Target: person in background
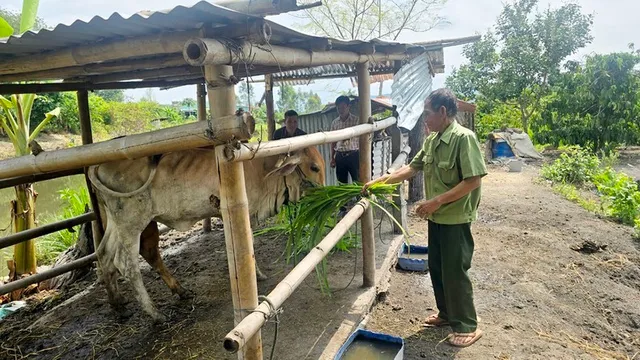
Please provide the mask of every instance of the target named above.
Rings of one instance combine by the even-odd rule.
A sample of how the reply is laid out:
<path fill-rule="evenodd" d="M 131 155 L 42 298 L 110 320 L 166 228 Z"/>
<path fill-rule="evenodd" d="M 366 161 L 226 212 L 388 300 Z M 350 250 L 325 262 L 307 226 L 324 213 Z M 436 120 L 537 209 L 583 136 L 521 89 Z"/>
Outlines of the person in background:
<path fill-rule="evenodd" d="M 345 140 L 341 140 L 331 144 L 331 159 L 330 166 L 336 169 L 336 176 L 339 183 L 343 184 L 347 184 L 349 180 L 349 174 L 353 183 L 359 181 L 359 138 L 355 137 Z M 351 114 L 351 100 L 346 96 L 340 96 L 335 100 L 335 105 L 339 116 L 331 123 L 331 130 L 333 131 L 355 126 L 359 124 L 359 117 Z M 340 207 L 338 217 L 340 218 L 346 215 L 347 207 Z M 348 206 L 352 205 L 351 201 Z"/>
<path fill-rule="evenodd" d="M 274 132 L 273 136 L 273 140 L 277 140 L 297 136 L 306 135 L 307 133 L 302 130 L 298 128 L 298 113 L 294 110 L 288 110 L 285 114 L 284 126 Z"/>
<path fill-rule="evenodd" d="M 487 173 L 483 156 L 477 139 L 474 133 L 456 122 L 457 100 L 454 94 L 448 89 L 439 89 L 430 94 L 424 103 L 424 123 L 432 132 L 426 139 L 421 149 L 411 162 L 392 174 L 385 175 L 364 185 L 363 192 L 375 182 L 398 183 L 411 178 L 420 171 L 424 172 L 425 201 L 419 203 L 416 209 L 417 215 L 428 220 L 428 235 L 429 257 L 428 265 L 437 307 L 439 312 L 428 317 L 424 326 L 451 326 L 453 332 L 446 338 L 452 346 L 463 347 L 471 345 L 483 335 L 482 331 L 477 329 L 477 317 L 473 299 L 472 284 L 468 275 L 474 249 L 474 242 L 471 231 L 471 223 L 476 220 L 481 196 L 481 180 Z"/>

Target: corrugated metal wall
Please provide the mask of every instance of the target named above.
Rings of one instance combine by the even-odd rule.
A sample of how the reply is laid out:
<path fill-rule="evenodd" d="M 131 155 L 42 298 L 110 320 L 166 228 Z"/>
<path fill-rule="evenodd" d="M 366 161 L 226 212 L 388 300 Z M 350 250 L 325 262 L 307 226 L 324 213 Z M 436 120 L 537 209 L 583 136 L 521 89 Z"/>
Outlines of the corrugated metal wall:
<path fill-rule="evenodd" d="M 400 117 L 398 122 L 398 126 L 409 130 L 413 129 L 423 113 L 424 101 L 432 90 L 432 77 L 430 71 L 429 59 L 427 53 L 413 59 L 410 63 L 403 66 L 400 69 L 394 76 L 394 80 L 392 86 L 392 103 L 397 106 Z"/>
<path fill-rule="evenodd" d="M 318 112 L 310 114 L 303 114 L 298 117 L 298 124 L 299 128 L 310 134 L 317 132 L 330 131 L 332 121 L 338 116 L 337 111 L 333 110 L 325 113 Z M 373 141 L 372 148 L 373 153 L 372 158 L 373 162 L 372 167 L 373 173 L 373 177 L 377 177 L 383 174 L 389 167 L 393 159 L 391 159 L 391 137 L 384 137 Z M 337 185 L 335 169 L 330 167 L 330 157 L 331 155 L 330 144 L 325 144 L 317 147 L 323 156 L 325 163 L 326 185 Z"/>

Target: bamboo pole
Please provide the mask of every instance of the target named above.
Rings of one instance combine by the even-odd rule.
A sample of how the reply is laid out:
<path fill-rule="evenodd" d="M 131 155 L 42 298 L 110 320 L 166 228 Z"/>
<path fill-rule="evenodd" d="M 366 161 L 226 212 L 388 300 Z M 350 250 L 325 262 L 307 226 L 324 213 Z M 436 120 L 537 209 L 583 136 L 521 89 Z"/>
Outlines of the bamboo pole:
<path fill-rule="evenodd" d="M 197 115 L 198 121 L 206 121 L 207 117 L 206 112 L 206 96 L 207 96 L 205 84 L 200 82 L 197 86 Z M 203 219 L 203 233 L 210 233 L 212 230 L 211 217 L 206 217 L 208 218 Z M 199 68 L 195 68 L 199 71 L 203 70 Z"/>
<path fill-rule="evenodd" d="M 216 119 L 221 125 L 215 127 L 212 133 L 208 122 L 197 122 L 154 131 L 141 134 L 127 136 L 97 143 L 59 150 L 42 152 L 36 156 L 28 155 L 0 161 L 0 179 L 74 169 L 117 160 L 132 159 L 158 154 L 226 143 L 230 138 L 248 138 L 246 127 L 241 127 L 242 119 L 233 115 L 226 118 Z"/>
<path fill-rule="evenodd" d="M 139 81 L 117 82 L 95 84 L 84 82 L 38 83 L 14 84 L 0 84 L 0 94 L 13 94 L 17 93 L 21 94 L 34 93 L 61 92 L 85 90 L 131 89 L 157 87 L 162 88 L 177 87 L 187 85 L 192 85 L 202 81 L 201 77 L 195 76 L 193 77 L 174 81 L 164 80 L 145 80 Z"/>
<path fill-rule="evenodd" d="M 92 225 L 92 230 L 94 249 L 98 248 L 102 239 L 105 227 L 102 218 L 97 197 L 88 175 L 88 167 L 84 167 L 85 180 L 87 187 L 92 209 L 95 216 L 95 220 Z M 77 91 L 77 97 L 81 131 L 82 137 L 82 144 L 85 145 L 92 144 L 93 142 L 89 103 L 88 98 L 88 94 L 87 90 Z"/>
<path fill-rule="evenodd" d="M 0 70 L 0 74 L 11 74 L 60 68 L 130 58 L 177 53 L 181 52 L 186 40 L 199 34 L 199 30 L 155 34 L 114 41 L 108 41 L 79 46 L 51 52 L 37 56 L 30 55 L 4 61 Z"/>
<path fill-rule="evenodd" d="M 68 263 L 37 274 L 32 275 L 0 286 L 0 296 L 16 290 L 21 289 L 29 285 L 53 278 L 70 271 L 87 266 L 96 261 L 97 257 L 95 253 L 92 254 Z"/>
<path fill-rule="evenodd" d="M 250 143 L 245 144 L 239 149 L 226 149 L 224 158 L 228 161 L 242 161 L 290 152 L 312 146 L 335 142 L 384 129 L 396 123 L 396 118 L 389 118 L 369 124 L 363 124 L 344 129 L 327 132 L 319 132 L 311 134 L 278 140 L 265 142 L 260 144 Z"/>
<path fill-rule="evenodd" d="M 236 325 L 253 309 L 258 306 L 258 294 L 252 231 L 250 221 L 248 202 L 246 191 L 243 164 L 239 162 L 228 162 L 222 161 L 224 146 L 216 149 L 218 156 L 218 168 L 220 183 L 220 208 L 223 222 L 234 311 L 234 320 Z M 217 123 L 213 126 L 234 127 L 236 119 L 223 116 L 235 113 L 235 91 L 232 82 L 226 85 L 208 88 L 212 117 L 226 120 L 232 124 Z M 260 333 L 254 333 L 247 341 L 247 345 L 242 353 L 237 356 L 242 360 L 262 360 L 262 346 Z M 230 79 L 233 74 L 233 69 L 229 66 L 205 66 L 205 77 L 209 86 L 210 82 L 222 79 Z"/>
<path fill-rule="evenodd" d="M 404 52 L 395 54 L 378 53 L 370 55 L 362 55 L 354 52 L 335 50 L 316 52 L 295 48 L 273 45 L 268 48 L 259 48 L 246 41 L 237 41 L 237 48 L 232 51 L 227 47 L 228 43 L 216 39 L 206 38 L 192 38 L 186 42 L 183 52 L 185 60 L 193 66 L 233 64 L 246 62 L 255 65 L 269 65 L 278 66 L 282 68 L 314 66 L 349 63 L 362 63 L 370 60 L 378 62 L 382 61 L 401 60 L 407 56 Z"/>
<path fill-rule="evenodd" d="M 50 70 L 43 70 L 14 74 L 0 75 L 0 82 L 30 81 L 68 79 L 76 77 L 83 77 L 107 73 L 109 74 L 125 72 L 134 72 L 143 69 L 162 69 L 188 65 L 181 54 L 171 54 L 165 56 L 146 59 L 128 59 L 124 60 L 79 66 L 64 67 Z"/>
<path fill-rule="evenodd" d="M 47 180 L 63 177 L 75 175 L 83 174 L 83 169 L 79 168 L 80 169 L 73 169 L 64 171 L 47 173 L 43 174 L 23 176 L 4 179 L 0 180 L 0 189 L 8 188 L 27 183 L 34 183 Z"/>
<path fill-rule="evenodd" d="M 387 174 L 388 172 L 390 174 L 396 171 L 400 168 L 405 165 L 409 154 L 411 150 L 411 148 L 407 145 L 399 152 L 390 166 L 387 170 Z M 392 152 L 392 156 L 395 155 Z"/>
<path fill-rule="evenodd" d="M 282 305 L 302 283 L 315 268 L 330 252 L 344 235 L 370 206 L 366 199 L 362 199 L 357 205 L 353 207 L 333 229 L 326 235 L 322 241 L 315 246 L 267 296 L 268 301 L 263 301 L 255 310 L 246 317 L 231 331 L 225 336 L 224 347 L 228 352 L 235 352 L 244 347 L 248 339 L 258 332 L 265 323 Z"/>
<path fill-rule="evenodd" d="M 92 212 L 87 213 L 79 216 L 53 223 L 37 227 L 16 233 L 10 235 L 0 239 L 0 249 L 2 249 L 29 240 L 58 231 L 71 228 L 78 225 L 95 220 L 97 216 Z"/>
<path fill-rule="evenodd" d="M 271 74 L 267 74 L 265 77 L 265 94 L 266 108 L 267 122 L 268 140 L 273 140 L 273 135 L 276 129 L 275 117 L 274 112 L 273 84 L 273 79 Z"/>
<path fill-rule="evenodd" d="M 361 218 L 362 234 L 363 268 L 363 286 L 368 287 L 375 286 L 375 242 L 372 209 L 368 208 Z M 360 124 L 367 124 L 371 115 L 370 87 L 369 62 L 357 63 L 358 83 L 359 111 Z M 372 152 L 371 133 L 360 135 L 359 142 L 359 181 L 365 183 L 371 180 L 372 172 Z"/>
<path fill-rule="evenodd" d="M 125 72 L 121 72 L 102 75 L 98 75 L 69 79 L 69 81 L 86 82 L 94 84 L 115 82 L 119 81 L 139 79 L 148 80 L 165 80 L 179 78 L 193 78 L 194 76 L 198 76 L 202 77 L 202 71 L 199 67 L 187 66 L 185 63 L 184 66 L 158 69 L 149 69 Z"/>

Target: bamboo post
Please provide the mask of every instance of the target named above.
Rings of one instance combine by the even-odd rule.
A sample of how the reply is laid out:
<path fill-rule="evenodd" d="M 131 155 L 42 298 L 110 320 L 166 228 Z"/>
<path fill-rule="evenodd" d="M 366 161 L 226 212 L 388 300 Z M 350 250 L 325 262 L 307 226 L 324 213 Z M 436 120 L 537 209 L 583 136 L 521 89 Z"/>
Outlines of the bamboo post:
<path fill-rule="evenodd" d="M 249 136 L 246 127 L 238 116 L 232 115 L 230 120 L 220 119 L 220 125 L 213 130 L 207 122 L 196 122 L 140 134 L 132 135 L 87 145 L 39 153 L 37 156 L 27 155 L 0 161 L 0 179 L 81 168 L 102 163 L 119 160 L 132 159 L 164 153 L 221 144 L 232 138 L 245 138 Z"/>
<path fill-rule="evenodd" d="M 397 126 L 390 127 L 392 139 L 392 157 L 394 161 L 388 172 L 391 173 L 401 167 L 405 164 L 411 149 L 407 146 L 403 147 L 402 140 L 402 133 Z M 395 234 L 399 234 L 402 233 L 402 229 L 396 224 L 396 222 L 406 229 L 407 227 L 407 209 L 403 183 L 397 189 L 395 194 L 394 201 L 397 208 L 392 209 L 392 213 L 396 221 L 393 225 Z"/>
<path fill-rule="evenodd" d="M 312 146 L 325 144 L 347 139 L 381 130 L 396 123 L 396 118 L 388 118 L 388 119 L 377 121 L 372 124 L 362 124 L 339 130 L 324 132 L 318 132 L 311 134 L 278 140 L 265 142 L 260 144 L 254 143 L 243 144 L 240 149 L 226 149 L 225 154 L 225 158 L 229 161 L 242 161 L 285 153 L 291 152 Z"/>
<path fill-rule="evenodd" d="M 223 220 L 234 312 L 235 326 L 248 314 L 258 306 L 258 294 L 253 241 L 245 183 L 243 164 L 239 162 L 228 162 L 224 160 L 224 147 L 217 147 L 220 184 L 220 207 Z M 208 89 L 212 117 L 217 118 L 235 113 L 235 92 L 233 84 L 230 80 L 233 75 L 233 70 L 231 66 L 205 66 L 205 78 L 208 84 Z M 247 340 L 247 345 L 237 357 L 241 360 L 262 360 L 262 349 L 261 336 L 259 332 Z M 214 129 L 220 126 L 232 126 L 216 122 Z M 229 80 L 226 84 L 221 84 L 221 78 Z M 215 83 L 217 87 L 211 87 L 210 83 Z"/>
<path fill-rule="evenodd" d="M 372 209 L 368 208 L 361 217 L 362 235 L 363 261 L 363 286 L 368 287 L 375 286 L 375 244 Z M 371 115 L 369 63 L 369 61 L 361 63 L 357 63 L 357 71 L 359 106 L 360 106 L 359 117 L 361 124 L 367 124 Z M 361 134 L 359 140 L 359 180 L 364 183 L 371 180 L 372 172 L 372 147 L 370 134 Z"/>
<path fill-rule="evenodd" d="M 206 94 L 207 96 L 205 85 L 204 83 L 198 83 L 197 86 L 197 115 L 198 121 L 207 121 L 206 108 Z M 203 233 L 211 233 L 212 229 L 211 217 L 206 217 L 208 218 L 203 219 Z"/>
<path fill-rule="evenodd" d="M 90 111 L 88 97 L 88 91 L 82 90 L 77 92 L 77 97 L 81 131 L 83 145 L 93 144 L 91 121 L 90 118 Z M 98 248 L 102 239 L 104 226 L 101 215 L 97 197 L 88 176 L 88 167 L 84 167 L 85 180 L 88 190 L 92 209 L 95 215 L 95 220 L 92 224 L 94 249 Z"/>
<path fill-rule="evenodd" d="M 246 317 L 230 332 L 225 337 L 224 346 L 227 351 L 235 352 L 244 347 L 247 339 L 256 334 L 265 323 L 282 305 L 302 283 L 315 268 L 330 252 L 353 225 L 370 206 L 366 199 L 362 199 L 357 205 L 353 207 L 333 229 L 326 235 L 322 241 L 315 246 L 267 296 L 268 301 L 261 302 L 257 309 Z"/>
<path fill-rule="evenodd" d="M 274 109 L 273 86 L 273 78 L 271 74 L 267 74 L 265 77 L 265 90 L 266 108 L 267 122 L 268 140 L 273 140 L 273 135 L 276 129 L 275 119 L 274 114 Z"/>

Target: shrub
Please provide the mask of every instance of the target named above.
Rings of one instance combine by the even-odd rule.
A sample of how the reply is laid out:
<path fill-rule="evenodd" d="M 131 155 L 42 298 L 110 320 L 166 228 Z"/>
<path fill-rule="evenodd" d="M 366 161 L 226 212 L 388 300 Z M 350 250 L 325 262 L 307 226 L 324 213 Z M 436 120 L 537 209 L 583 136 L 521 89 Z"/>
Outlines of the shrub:
<path fill-rule="evenodd" d="M 541 170 L 542 177 L 556 183 L 568 183 L 580 186 L 591 181 L 593 176 L 597 174 L 600 163 L 599 158 L 587 150 L 577 147 L 568 148 L 567 152 L 562 154 L 559 159 L 555 160 L 551 165 L 545 165 Z"/>
<path fill-rule="evenodd" d="M 625 224 L 634 225 L 634 223 L 640 215 L 640 191 L 638 191 L 638 186 L 634 179 L 623 173 L 614 171 L 610 168 L 608 168 L 593 177 L 593 182 L 601 195 L 607 203 L 607 209 L 608 215 Z"/>

